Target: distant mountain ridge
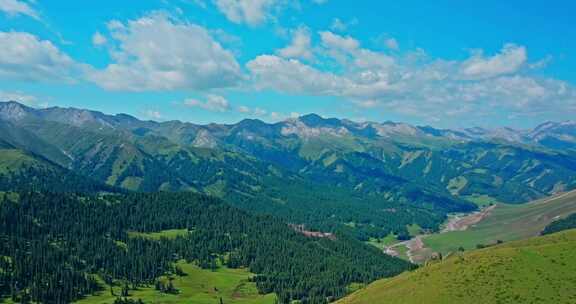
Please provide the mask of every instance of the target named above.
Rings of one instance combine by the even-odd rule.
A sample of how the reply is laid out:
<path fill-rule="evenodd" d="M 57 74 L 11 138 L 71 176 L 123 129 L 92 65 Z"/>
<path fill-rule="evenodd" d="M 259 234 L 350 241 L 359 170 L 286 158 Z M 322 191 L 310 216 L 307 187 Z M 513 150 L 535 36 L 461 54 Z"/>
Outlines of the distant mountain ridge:
<path fill-rule="evenodd" d="M 576 148 L 576 121 L 569 121 L 557 122 L 547 121 L 531 129 L 522 130 L 505 127 L 490 129 L 478 127 L 473 127 L 462 129 L 439 129 L 429 126 L 414 126 L 409 124 L 386 121 L 382 123 L 370 122 L 355 122 L 347 119 L 325 118 L 313 113 L 275 123 L 266 123 L 257 119 L 245 119 L 235 124 L 214 124 L 200 125 L 187 122 L 175 121 L 158 122 L 152 121 L 143 121 L 127 114 L 108 115 L 101 112 L 74 108 L 53 107 L 38 109 L 29 107 L 14 101 L 0 102 L 0 119 L 10 121 L 19 121 L 29 119 L 39 119 L 68 124 L 80 127 L 95 126 L 116 129 L 134 129 L 138 128 L 167 129 L 180 129 L 187 134 L 202 135 L 201 131 L 206 131 L 214 135 L 222 135 L 232 130 L 288 136 L 293 134 L 303 137 L 311 137 L 325 135 L 345 135 L 349 134 L 370 137 L 378 136 L 387 137 L 398 135 L 409 136 L 415 136 L 444 137 L 449 139 L 466 141 L 499 139 L 512 143 L 537 144 L 547 148 Z"/>
<path fill-rule="evenodd" d="M 201 192 L 221 197 L 246 210 L 283 217 L 290 222 L 303 223 L 327 230 L 338 227 L 361 232 L 361 238 L 391 233 L 407 236 L 406 224 L 417 223 L 423 229 L 435 230 L 448 213 L 475 210 L 474 200 L 483 199 L 513 203 L 521 203 L 576 187 L 576 124 L 572 122 L 547 123 L 531 130 L 519 131 L 508 129 L 487 130 L 483 129 L 448 130 L 391 122 L 356 122 L 310 114 L 275 123 L 268 123 L 255 119 L 246 119 L 234 124 L 216 124 L 200 125 L 177 121 L 158 122 L 141 120 L 125 114 L 109 115 L 94 111 L 70 108 L 34 109 L 15 102 L 0 103 L 0 140 L 18 149 L 31 152 L 79 174 L 109 185 L 137 191 L 188 191 Z"/>

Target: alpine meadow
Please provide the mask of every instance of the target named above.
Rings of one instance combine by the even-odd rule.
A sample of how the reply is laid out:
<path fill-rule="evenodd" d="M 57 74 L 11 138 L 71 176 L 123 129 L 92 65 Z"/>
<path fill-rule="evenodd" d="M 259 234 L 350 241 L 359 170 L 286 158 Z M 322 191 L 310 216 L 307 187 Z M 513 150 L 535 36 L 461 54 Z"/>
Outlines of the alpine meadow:
<path fill-rule="evenodd" d="M 360 2 L 353 6 L 345 0 L 168 0 L 114 1 L 0 0 L 0 303 L 159 304 L 412 304 L 575 303 L 576 291 L 576 40 L 575 4 L 568 1 L 486 1 L 479 3 L 410 0 L 402 3 Z"/>

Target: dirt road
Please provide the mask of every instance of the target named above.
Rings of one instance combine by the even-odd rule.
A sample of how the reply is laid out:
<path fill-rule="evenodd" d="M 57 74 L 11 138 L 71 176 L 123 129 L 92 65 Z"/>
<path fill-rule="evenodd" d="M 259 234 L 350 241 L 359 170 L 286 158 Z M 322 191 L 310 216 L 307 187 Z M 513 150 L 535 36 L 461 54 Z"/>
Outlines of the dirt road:
<path fill-rule="evenodd" d="M 442 233 L 453 231 L 462 231 L 486 218 L 497 205 L 492 205 L 480 211 L 465 215 L 457 215 L 450 219 L 449 220 L 445 227 L 441 232 Z"/>
<path fill-rule="evenodd" d="M 411 263 L 421 263 L 427 260 L 432 255 L 432 251 L 428 248 L 426 248 L 423 239 L 429 235 L 423 234 L 422 235 L 418 235 L 409 240 L 397 243 L 384 248 L 384 253 L 394 256 L 399 256 L 400 254 L 398 247 L 404 246 L 407 249 L 406 254 Z M 492 205 L 480 211 L 470 214 L 456 215 L 449 219 L 444 228 L 439 233 L 445 233 L 453 231 L 463 231 L 476 224 L 488 216 L 497 205 Z"/>

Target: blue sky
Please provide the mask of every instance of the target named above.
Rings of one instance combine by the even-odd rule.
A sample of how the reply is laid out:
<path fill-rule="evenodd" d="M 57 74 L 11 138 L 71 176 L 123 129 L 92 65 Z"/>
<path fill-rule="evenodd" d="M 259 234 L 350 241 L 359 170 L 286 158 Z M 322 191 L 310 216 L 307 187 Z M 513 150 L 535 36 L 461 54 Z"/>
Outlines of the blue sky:
<path fill-rule="evenodd" d="M 466 1 L 360 1 L 328 0 L 186 0 L 96 1 L 0 0 L 0 99 L 15 99 L 36 107 L 65 106 L 94 109 L 109 113 L 128 113 L 144 119 L 189 121 L 198 123 L 219 122 L 232 123 L 247 117 L 273 121 L 312 112 L 326 116 L 375 121 L 391 120 L 442 127 L 497 126 L 530 127 L 547 120 L 568 120 L 576 115 L 576 39 L 575 3 L 568 1 L 484 1 L 473 3 Z"/>

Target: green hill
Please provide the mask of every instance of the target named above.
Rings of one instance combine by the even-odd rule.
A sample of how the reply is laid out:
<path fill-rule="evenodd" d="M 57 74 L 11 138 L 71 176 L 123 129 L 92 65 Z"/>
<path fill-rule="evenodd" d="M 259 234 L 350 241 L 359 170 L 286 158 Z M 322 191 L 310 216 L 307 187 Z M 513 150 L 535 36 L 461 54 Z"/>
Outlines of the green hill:
<path fill-rule="evenodd" d="M 378 281 L 337 302 L 341 304 L 396 304 L 447 304 L 456 303 L 460 304 L 525 303 L 574 303 L 576 299 L 576 230 L 570 230 L 563 232 L 504 244 L 462 254 L 452 255 L 443 261 L 434 263 L 411 272 L 407 272 L 395 278 Z"/>
<path fill-rule="evenodd" d="M 47 164 L 20 150 L 16 149 L 5 149 L 0 147 L 0 174 L 5 174 L 11 172 L 15 172 L 19 171 L 24 168 L 35 167 L 40 167 L 45 168 L 49 166 Z"/>

